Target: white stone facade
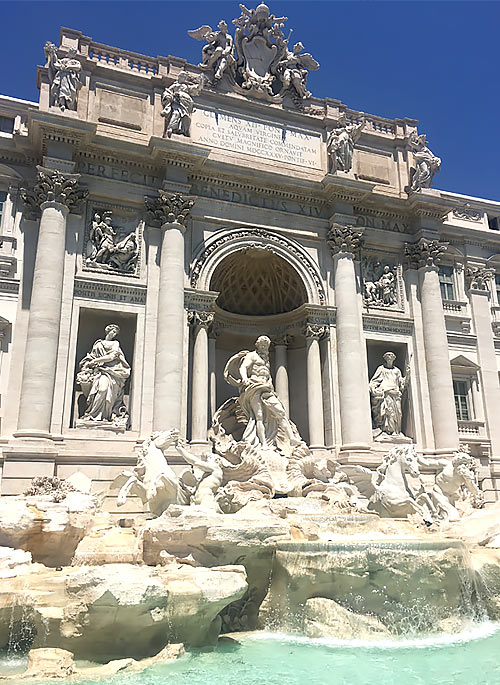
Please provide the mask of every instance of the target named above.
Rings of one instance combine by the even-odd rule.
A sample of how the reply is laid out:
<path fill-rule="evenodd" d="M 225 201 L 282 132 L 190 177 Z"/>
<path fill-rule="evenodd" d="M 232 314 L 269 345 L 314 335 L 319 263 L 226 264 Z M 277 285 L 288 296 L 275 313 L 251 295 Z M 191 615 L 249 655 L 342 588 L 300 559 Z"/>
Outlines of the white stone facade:
<path fill-rule="evenodd" d="M 70 54 L 81 66 L 74 110 L 51 104 L 48 66 L 38 67 L 39 104 L 0 96 L 0 116 L 12 121 L 12 132 L 0 133 L 0 440 L 1 494 L 21 493 L 35 475 L 68 476 L 78 469 L 92 478 L 94 490 L 104 492 L 124 467 L 135 466 L 138 446 L 154 430 L 178 429 L 195 449 L 206 447 L 212 415 L 235 390 L 223 381 L 226 360 L 265 333 L 273 342 L 271 361 L 276 390 L 292 421 L 314 452 L 334 454 L 341 463 L 376 467 L 398 437 L 389 435 L 376 438 L 371 414 L 369 382 L 387 350 L 396 353 L 395 365 L 411 376 L 402 397 L 401 439 L 412 439 L 421 455 L 449 455 L 463 442 L 480 462 L 479 479 L 487 502 L 496 500 L 500 491 L 500 242 L 500 203 L 425 188 L 408 193 L 414 157 L 407 143 L 418 122 L 359 114 L 336 100 L 310 98 L 302 109 L 210 86 L 192 94 L 195 104 L 189 135 L 165 134 L 161 95 L 185 70 L 195 82 L 202 70 L 178 58 L 152 58 L 96 43 L 76 30 L 61 29 L 60 59 Z M 118 340 L 132 373 L 125 383 L 126 423 L 81 425 L 84 397 L 75 381 L 80 362 L 110 322 L 120 326 Z M 356 141 L 351 170 L 331 173 L 327 142 L 332 128 L 362 121 L 366 122 Z M 124 257 L 119 263 L 90 254 L 96 214 L 113 228 L 110 252 Z M 386 265 L 391 275 L 388 294 L 373 295 Z M 105 506 L 114 511 L 116 496 L 109 494 Z M 179 453 L 172 449 L 171 464 L 180 465 Z M 132 499 L 130 511 L 143 511 Z M 129 261 L 126 249 L 137 249 Z"/>

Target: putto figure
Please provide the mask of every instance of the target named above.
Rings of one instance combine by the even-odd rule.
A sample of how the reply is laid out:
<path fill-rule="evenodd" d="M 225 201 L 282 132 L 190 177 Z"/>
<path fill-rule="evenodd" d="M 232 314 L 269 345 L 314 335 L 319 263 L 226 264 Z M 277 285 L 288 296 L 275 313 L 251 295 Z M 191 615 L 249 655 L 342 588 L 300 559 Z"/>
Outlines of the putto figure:
<path fill-rule="evenodd" d="M 87 401 L 85 411 L 80 421 L 84 424 L 100 423 L 110 424 L 124 428 L 128 425 L 128 413 L 123 401 L 125 384 L 130 375 L 131 370 L 118 341 L 115 339 L 121 329 L 115 324 L 110 324 L 105 329 L 105 338 L 97 340 L 88 354 L 82 359 L 76 381 L 81 387 Z"/>
<path fill-rule="evenodd" d="M 286 47 L 286 52 L 284 56 L 278 63 L 276 71 L 282 82 L 282 92 L 292 89 L 299 99 L 309 99 L 312 93 L 306 89 L 308 70 L 315 70 L 319 69 L 319 63 L 308 53 L 303 53 L 304 46 L 300 41 L 294 45 L 293 51 L 289 51 Z"/>
<path fill-rule="evenodd" d="M 392 352 L 386 352 L 383 356 L 385 363 L 377 368 L 369 384 L 369 388 L 371 397 L 372 415 L 375 428 L 388 435 L 402 436 L 402 397 L 409 384 L 410 378 L 410 368 L 408 364 L 405 377 L 399 368 L 394 366 L 396 355 Z"/>
<path fill-rule="evenodd" d="M 161 115 L 165 117 L 166 123 L 165 135 L 170 138 L 173 133 L 190 137 L 190 132 L 191 117 L 194 109 L 194 102 L 192 96 L 200 93 L 203 86 L 203 79 L 202 74 L 194 85 L 189 83 L 189 74 L 183 71 L 178 74 L 177 81 L 163 91 L 161 100 L 163 108 Z"/>
<path fill-rule="evenodd" d="M 347 124 L 344 116 L 344 122 L 342 126 L 334 129 L 329 133 L 327 141 L 327 150 L 330 160 L 330 173 L 335 173 L 339 171 L 349 172 L 352 168 L 354 148 L 361 135 L 363 129 L 366 123 L 364 118 L 358 123 Z"/>
<path fill-rule="evenodd" d="M 226 22 L 221 20 L 218 24 L 218 31 L 213 31 L 209 25 L 205 25 L 195 30 L 191 30 L 187 32 L 189 36 L 198 40 L 203 40 L 208 43 L 202 49 L 202 63 L 199 65 L 210 73 L 212 82 L 215 84 L 221 80 L 225 73 L 234 75 L 235 62 L 234 53 L 234 45 L 232 36 L 228 32 L 228 28 Z"/>
<path fill-rule="evenodd" d="M 410 190 L 415 192 L 425 188 L 430 188 L 435 173 L 440 171 L 441 159 L 433 154 L 427 146 L 425 134 L 418 136 L 414 130 L 408 140 L 408 144 L 413 153 L 416 165 L 416 168 L 412 168 L 410 172 Z"/>
<path fill-rule="evenodd" d="M 77 51 L 74 49 L 69 49 L 67 57 L 59 59 L 57 55 L 57 48 L 52 42 L 45 42 L 44 51 L 47 62 L 49 82 L 50 84 L 50 105 L 59 106 L 63 112 L 65 109 L 76 110 L 77 104 L 77 96 L 78 90 L 81 85 L 80 77 L 81 73 L 81 63 L 76 59 Z"/>
<path fill-rule="evenodd" d="M 225 380 L 240 390 L 239 403 L 247 419 L 247 424 L 242 438 L 243 442 L 255 446 L 260 446 L 265 449 L 272 447 L 279 428 L 283 430 L 291 445 L 297 445 L 299 442 L 293 432 L 292 426 L 286 416 L 286 412 L 274 389 L 271 376 L 269 357 L 269 349 L 272 341 L 266 336 L 260 336 L 255 342 L 255 351 L 243 351 L 232 357 L 228 362 L 224 371 Z"/>

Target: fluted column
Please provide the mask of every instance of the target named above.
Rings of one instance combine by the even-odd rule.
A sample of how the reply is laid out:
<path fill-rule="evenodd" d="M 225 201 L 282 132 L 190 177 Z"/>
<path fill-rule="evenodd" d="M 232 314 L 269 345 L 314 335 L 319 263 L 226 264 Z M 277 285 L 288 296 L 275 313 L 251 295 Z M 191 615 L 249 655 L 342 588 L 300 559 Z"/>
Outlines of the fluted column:
<path fill-rule="evenodd" d="M 362 319 L 359 309 L 354 258 L 362 243 L 363 237 L 361 232 L 350 226 L 334 224 L 329 232 L 328 239 L 334 262 L 334 285 L 335 289 L 337 357 L 342 446 L 342 450 L 369 449 L 372 438 L 371 419 L 368 385 L 366 374 L 366 349 L 362 333 Z"/>
<path fill-rule="evenodd" d="M 491 453 L 496 456 L 500 454 L 500 424 L 498 417 L 500 402 L 500 386 L 498 377 L 497 360 L 492 331 L 490 305 L 490 289 L 494 276 L 494 271 L 483 266 L 469 266 L 466 271 L 466 277 L 469 288 L 469 297 L 471 305 L 475 332 L 477 339 L 477 347 L 486 422 L 491 443 Z"/>
<path fill-rule="evenodd" d="M 184 255 L 185 251 L 184 242 L 185 224 L 194 202 L 178 194 L 171 195 L 165 191 L 159 190 L 159 198 L 145 198 L 146 207 L 151 219 L 160 223 L 162 232 L 162 243 L 161 248 L 155 364 L 155 381 L 153 415 L 153 430 L 162 430 L 181 427 L 182 397 L 182 372 L 184 356 L 184 280 L 185 276 Z"/>
<path fill-rule="evenodd" d="M 20 400 L 17 436 L 49 437 L 50 429 L 60 329 L 67 217 L 70 210 L 76 208 L 89 192 L 78 187 L 79 174 L 64 174 L 57 170 L 38 167 L 37 182 L 32 190 L 22 189 L 21 194 L 25 203 L 33 211 L 41 210 L 41 215 L 33 279 Z"/>
<path fill-rule="evenodd" d="M 286 335 L 274 340 L 275 362 L 275 386 L 276 392 L 284 407 L 288 418 L 290 416 L 289 407 L 289 381 L 288 376 L 287 349 L 288 339 Z"/>
<path fill-rule="evenodd" d="M 417 243 L 404 245 L 410 268 L 418 268 L 421 305 L 422 324 L 432 423 L 436 450 L 451 451 L 457 448 L 459 441 L 447 336 L 440 288 L 438 264 L 448 245 L 437 240 L 420 239 Z"/>
<path fill-rule="evenodd" d="M 194 338 L 193 345 L 192 391 L 191 443 L 205 444 L 207 440 L 209 395 L 209 365 L 208 342 L 208 329 L 214 318 L 214 314 L 210 312 L 190 311 L 188 316 L 193 329 Z"/>
<path fill-rule="evenodd" d="M 327 327 L 320 325 L 309 323 L 305 327 L 304 333 L 306 338 L 307 350 L 306 369 L 307 367 L 307 388 L 308 410 L 309 434 L 309 440 L 311 448 L 319 448 L 324 447 L 324 425 L 323 394 L 321 364 L 320 347 L 319 341 L 327 334 Z"/>

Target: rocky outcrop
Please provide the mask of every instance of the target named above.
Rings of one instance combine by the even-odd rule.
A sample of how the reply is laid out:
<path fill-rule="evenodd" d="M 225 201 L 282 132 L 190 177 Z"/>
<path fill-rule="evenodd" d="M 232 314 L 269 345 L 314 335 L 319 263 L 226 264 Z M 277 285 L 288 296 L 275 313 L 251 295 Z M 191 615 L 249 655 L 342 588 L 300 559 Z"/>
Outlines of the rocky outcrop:
<path fill-rule="evenodd" d="M 195 646 L 210 644 L 216 640 L 222 623 L 219 614 L 226 605 L 241 598 L 247 589 L 244 568 L 240 566 L 209 569 L 180 565 L 158 568 L 120 564 L 90 567 L 70 567 L 57 571 L 34 563 L 31 573 L 3 580 L 0 586 L 0 650 L 8 645 L 26 647 L 31 640 L 33 647 L 56 647 L 71 651 L 77 658 L 103 662 L 124 657 L 139 659 L 156 654 L 167 644 L 180 642 Z"/>
<path fill-rule="evenodd" d="M 76 673 L 76 667 L 74 663 L 73 654 L 66 650 L 55 648 L 38 648 L 30 651 L 28 655 L 28 662 L 25 677 L 38 679 L 47 678 L 51 679 L 56 678 L 67 678 Z"/>
<path fill-rule="evenodd" d="M 10 547 L 30 552 L 34 561 L 42 563 L 47 566 L 56 567 L 70 564 L 77 545 L 87 532 L 91 529 L 98 506 L 98 500 L 92 495 L 69 491 L 61 502 L 54 502 L 49 496 L 32 496 L 0 497 L 0 546 Z"/>
<path fill-rule="evenodd" d="M 355 639 L 361 640 L 387 637 L 391 634 L 381 621 L 369 615 L 357 614 L 344 608 L 331 599 L 319 597 L 306 600 L 304 611 L 304 631 L 307 636 L 312 638 L 335 637 L 346 640 Z"/>
<path fill-rule="evenodd" d="M 500 501 L 494 505 L 488 508 L 477 510 L 468 516 L 465 516 L 458 521 L 442 528 L 441 532 L 445 535 L 450 537 L 462 539 L 470 545 L 488 546 L 493 548 L 500 547 Z"/>
<path fill-rule="evenodd" d="M 142 531 L 134 528 L 124 528 L 108 525 L 103 526 L 95 526 L 78 544 L 72 561 L 72 565 L 99 565 L 116 563 L 139 564 L 143 563 Z"/>

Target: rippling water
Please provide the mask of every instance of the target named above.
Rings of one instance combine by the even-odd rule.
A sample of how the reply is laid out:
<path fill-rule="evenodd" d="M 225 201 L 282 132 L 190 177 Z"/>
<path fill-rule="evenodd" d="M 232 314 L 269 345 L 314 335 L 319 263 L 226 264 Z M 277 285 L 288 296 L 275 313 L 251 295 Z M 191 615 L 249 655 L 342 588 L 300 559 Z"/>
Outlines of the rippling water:
<path fill-rule="evenodd" d="M 461 634 L 409 640 L 390 640 L 379 642 L 316 640 L 273 633 L 257 633 L 243 638 L 240 644 L 220 643 L 216 650 L 194 650 L 179 660 L 150 668 L 141 673 L 120 674 L 105 682 L 110 685 L 163 685 L 170 683 L 181 685 L 343 685 L 500 685 L 500 626 L 484 622 Z"/>

